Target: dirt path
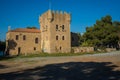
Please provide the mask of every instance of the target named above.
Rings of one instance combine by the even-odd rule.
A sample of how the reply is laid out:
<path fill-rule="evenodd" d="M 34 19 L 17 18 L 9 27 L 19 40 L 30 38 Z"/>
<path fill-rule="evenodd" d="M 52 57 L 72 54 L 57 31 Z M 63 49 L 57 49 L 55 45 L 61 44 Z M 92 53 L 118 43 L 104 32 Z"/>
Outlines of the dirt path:
<path fill-rule="evenodd" d="M 15 60 L 5 61 L 0 61 L 0 80 L 120 80 L 120 51 L 116 52 L 115 52 L 104 54 L 86 55 L 81 56 L 77 56 L 61 57 L 45 57 L 27 58 L 19 58 Z"/>

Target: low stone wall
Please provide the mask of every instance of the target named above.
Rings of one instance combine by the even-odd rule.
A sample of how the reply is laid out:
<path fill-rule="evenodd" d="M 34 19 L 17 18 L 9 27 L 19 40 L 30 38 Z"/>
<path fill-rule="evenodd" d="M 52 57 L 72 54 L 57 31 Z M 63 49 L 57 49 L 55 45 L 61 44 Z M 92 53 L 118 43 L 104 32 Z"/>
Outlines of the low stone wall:
<path fill-rule="evenodd" d="M 116 48 L 106 48 L 106 50 L 107 52 L 116 51 Z"/>
<path fill-rule="evenodd" d="M 72 47 L 72 52 L 76 53 L 85 52 L 93 52 L 94 51 L 94 47 Z"/>

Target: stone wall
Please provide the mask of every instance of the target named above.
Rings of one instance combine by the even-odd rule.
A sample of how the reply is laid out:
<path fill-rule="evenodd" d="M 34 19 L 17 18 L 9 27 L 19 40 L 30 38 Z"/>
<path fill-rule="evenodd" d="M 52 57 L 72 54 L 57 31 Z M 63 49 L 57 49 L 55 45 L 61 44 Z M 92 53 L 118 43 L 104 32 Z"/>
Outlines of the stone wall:
<path fill-rule="evenodd" d="M 106 50 L 107 52 L 116 51 L 116 48 L 106 48 Z"/>
<path fill-rule="evenodd" d="M 58 52 L 67 53 L 71 51 L 71 35 L 70 31 L 71 15 L 69 13 L 65 12 L 61 12 L 48 10 L 48 11 L 42 14 L 39 18 L 39 20 L 41 32 L 38 33 L 38 30 L 36 33 L 36 31 L 34 32 L 30 30 L 30 33 L 29 31 L 25 32 L 25 29 L 21 29 L 24 31 L 20 32 L 19 30 L 15 31 L 17 30 L 8 31 L 6 35 L 6 51 L 10 53 L 9 54 L 13 55 L 24 54 L 28 53 L 41 52 L 41 51 L 49 53 L 54 53 Z M 36 45 L 35 40 L 36 36 L 39 40 L 39 41 Z M 25 35 L 26 36 L 26 40 L 23 40 L 23 36 Z M 17 41 L 16 38 L 16 34 L 19 38 Z"/>
<path fill-rule="evenodd" d="M 72 47 L 72 51 L 75 53 L 86 52 L 93 52 L 94 51 L 94 47 Z"/>
<path fill-rule="evenodd" d="M 39 17 L 39 21 L 41 28 L 41 48 L 43 52 L 51 53 L 62 52 L 60 53 L 65 53 L 70 52 L 71 48 L 71 41 L 70 26 L 70 21 L 71 15 L 65 12 L 61 12 L 48 10 L 48 11 L 44 13 Z"/>
<path fill-rule="evenodd" d="M 26 54 L 30 53 L 41 52 L 40 39 L 41 41 L 40 37 L 40 33 L 33 33 L 19 32 L 8 32 L 6 38 L 7 42 L 6 40 L 6 52 L 10 54 L 11 55 Z M 35 39 L 38 38 L 38 43 L 35 43 Z M 18 35 L 18 40 L 16 40 L 16 35 Z M 25 40 L 23 40 L 23 36 L 25 35 Z"/>

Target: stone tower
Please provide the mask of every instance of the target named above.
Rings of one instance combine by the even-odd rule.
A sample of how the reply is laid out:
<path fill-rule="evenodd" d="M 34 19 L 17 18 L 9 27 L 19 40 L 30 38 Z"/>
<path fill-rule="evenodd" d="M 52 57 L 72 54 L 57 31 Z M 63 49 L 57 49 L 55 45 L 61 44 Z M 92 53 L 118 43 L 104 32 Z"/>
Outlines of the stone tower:
<path fill-rule="evenodd" d="M 41 48 L 43 52 L 52 53 L 57 53 L 55 52 L 62 53 L 64 52 L 67 53 L 71 51 L 71 42 L 70 27 L 71 15 L 65 12 L 60 11 L 62 12 L 48 10 L 48 11 L 44 13 L 39 17 L 39 21 L 41 30 Z"/>

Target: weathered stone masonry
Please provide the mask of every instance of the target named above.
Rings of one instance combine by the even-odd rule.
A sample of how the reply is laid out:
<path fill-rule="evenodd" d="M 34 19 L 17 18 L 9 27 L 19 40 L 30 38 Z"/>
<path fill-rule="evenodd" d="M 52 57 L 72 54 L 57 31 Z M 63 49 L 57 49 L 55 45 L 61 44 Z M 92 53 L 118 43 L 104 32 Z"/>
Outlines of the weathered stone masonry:
<path fill-rule="evenodd" d="M 45 52 L 51 53 L 60 52 L 70 52 L 71 48 L 71 43 L 70 28 L 70 14 L 69 14 L 65 12 L 57 12 L 56 10 L 56 12 L 49 10 L 47 12 L 40 16 L 39 23 L 40 21 L 41 31 L 41 49 Z"/>
<path fill-rule="evenodd" d="M 41 30 L 31 29 L 17 29 L 8 31 L 6 35 L 6 52 L 11 55 L 15 55 L 24 54 L 40 52 L 55 53 L 57 52 L 64 53 L 62 52 L 67 53 L 71 51 L 71 42 L 70 25 L 71 18 L 70 14 L 69 14 L 65 12 L 61 12 L 48 10 L 48 11 L 43 14 L 39 17 L 40 29 Z"/>

